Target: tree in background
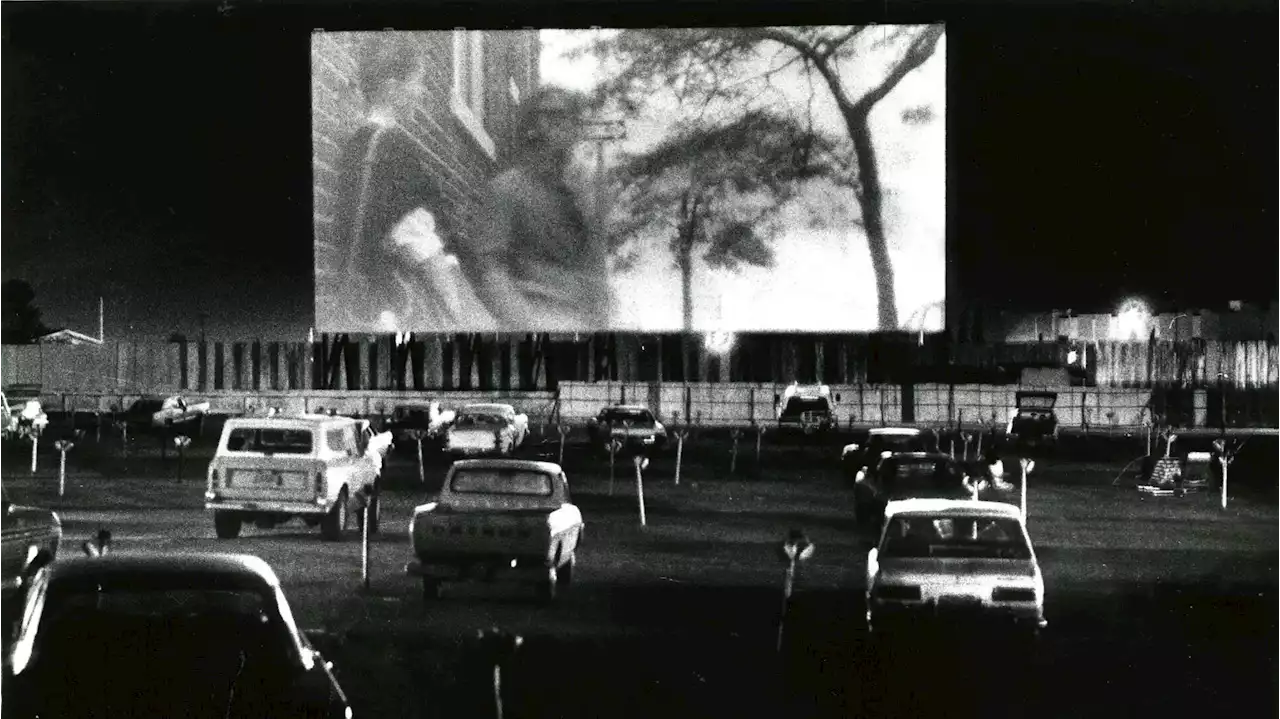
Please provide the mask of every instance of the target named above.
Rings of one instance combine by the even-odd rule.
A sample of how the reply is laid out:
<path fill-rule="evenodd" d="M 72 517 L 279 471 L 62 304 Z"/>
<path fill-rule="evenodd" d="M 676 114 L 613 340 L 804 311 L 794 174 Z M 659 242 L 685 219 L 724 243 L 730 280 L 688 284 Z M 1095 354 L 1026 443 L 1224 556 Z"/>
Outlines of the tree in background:
<path fill-rule="evenodd" d="M 18 279 L 4 281 L 1 295 L 3 308 L 3 325 L 0 329 L 4 344 L 29 344 L 50 331 L 42 322 L 40 310 L 34 305 L 35 293 L 32 287 L 25 281 Z"/>
<path fill-rule="evenodd" d="M 712 269 L 736 269 L 744 265 L 769 268 L 775 260 L 771 239 L 781 231 L 774 220 L 787 201 L 795 197 L 806 180 L 834 175 L 840 168 L 833 163 L 834 143 L 818 135 L 793 118 L 771 111 L 754 110 L 720 124 L 696 120 L 677 123 L 672 134 L 647 151 L 624 156 L 614 174 L 621 191 L 613 212 L 618 221 L 610 224 L 611 241 L 622 266 L 633 264 L 644 248 L 644 238 L 663 237 L 682 278 L 683 327 L 687 336 L 693 329 L 693 273 L 699 259 Z M 683 358 L 687 378 L 688 351 Z"/>
<path fill-rule="evenodd" d="M 869 120 L 871 112 L 907 75 L 930 59 L 945 32 L 942 26 L 884 28 L 873 26 L 658 29 L 625 30 L 594 42 L 573 54 L 594 54 L 604 60 L 608 77 L 599 90 L 603 96 L 620 100 L 626 108 L 638 108 L 643 98 L 664 90 L 673 90 L 683 103 L 735 108 L 747 114 L 778 72 L 799 65 L 807 77 L 825 87 L 843 119 L 849 143 L 849 161 L 855 172 L 842 186 L 852 191 L 861 212 L 855 223 L 865 234 L 876 279 L 879 328 L 886 331 L 899 328 L 892 262 L 888 250 L 884 213 L 884 197 Z M 847 62 L 878 49 L 897 50 L 896 57 L 860 95 L 853 96 L 853 75 L 877 71 Z M 781 49 L 789 59 L 760 73 L 753 66 L 764 49 Z M 902 120 L 909 123 L 927 122 L 933 117 L 929 108 L 916 108 Z"/>

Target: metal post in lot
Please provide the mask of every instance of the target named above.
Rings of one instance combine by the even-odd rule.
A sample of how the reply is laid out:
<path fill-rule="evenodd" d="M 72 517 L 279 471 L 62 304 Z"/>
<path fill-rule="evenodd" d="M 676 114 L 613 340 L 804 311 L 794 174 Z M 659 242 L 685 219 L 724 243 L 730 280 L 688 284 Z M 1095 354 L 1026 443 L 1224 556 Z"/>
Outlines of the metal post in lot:
<path fill-rule="evenodd" d="M 738 453 L 739 441 L 742 433 L 741 429 L 735 428 L 731 430 L 732 444 L 730 474 L 732 476 L 736 474 L 736 468 Z"/>
<path fill-rule="evenodd" d="M 1028 475 L 1033 471 L 1035 464 L 1033 460 L 1023 457 L 1020 461 L 1022 471 L 1021 490 L 1020 504 L 1023 521 L 1026 522 L 1027 518 L 1027 493 Z"/>
<path fill-rule="evenodd" d="M 636 484 L 639 510 L 640 523 L 641 527 L 647 526 L 646 511 L 643 487 L 642 471 L 647 468 L 649 461 L 647 458 L 641 455 L 636 455 L 633 459 L 635 467 Z"/>
<path fill-rule="evenodd" d="M 73 448 L 74 444 L 66 440 L 59 440 L 55 442 L 55 447 L 60 454 L 59 484 L 58 495 L 60 498 L 64 496 L 66 479 L 66 458 L 67 452 Z"/>
<path fill-rule="evenodd" d="M 32 445 L 30 461 L 30 470 L 31 474 L 35 474 L 37 470 L 39 433 L 33 427 L 29 431 L 29 435 Z"/>
<path fill-rule="evenodd" d="M 617 452 L 622 448 L 622 442 L 616 439 L 611 439 L 608 446 L 610 459 L 609 494 L 611 497 L 614 493 L 615 475 L 615 460 Z"/>
<path fill-rule="evenodd" d="M 559 446 L 559 463 L 563 468 L 565 447 L 567 437 L 570 432 L 570 427 L 567 425 L 562 423 L 557 425 L 557 430 L 560 439 Z"/>
<path fill-rule="evenodd" d="M 370 586 L 370 502 L 366 500 L 362 509 L 362 549 L 361 566 L 362 582 L 364 590 L 369 590 Z"/>
<path fill-rule="evenodd" d="M 176 481 L 180 483 L 182 481 L 185 461 L 185 450 L 190 444 L 192 440 L 189 436 L 183 435 L 179 435 L 172 438 L 178 453 L 178 459 Z"/>
<path fill-rule="evenodd" d="M 688 435 L 688 430 L 685 426 L 674 431 L 677 438 L 677 448 L 676 465 L 674 481 L 675 486 L 679 486 L 681 473 L 683 450 L 683 445 L 685 440 Z"/>
<path fill-rule="evenodd" d="M 780 653 L 782 649 L 786 620 L 789 612 L 790 602 L 794 587 L 798 564 L 811 558 L 816 548 L 801 529 L 792 529 L 780 547 L 780 556 L 786 567 L 784 577 L 782 603 L 776 642 L 776 651 Z"/>
<path fill-rule="evenodd" d="M 490 629 L 477 631 L 476 636 L 481 663 L 491 671 L 492 696 L 496 718 L 503 719 L 504 705 L 502 694 L 502 669 L 514 656 L 523 644 L 522 636 L 501 630 L 497 626 Z"/>

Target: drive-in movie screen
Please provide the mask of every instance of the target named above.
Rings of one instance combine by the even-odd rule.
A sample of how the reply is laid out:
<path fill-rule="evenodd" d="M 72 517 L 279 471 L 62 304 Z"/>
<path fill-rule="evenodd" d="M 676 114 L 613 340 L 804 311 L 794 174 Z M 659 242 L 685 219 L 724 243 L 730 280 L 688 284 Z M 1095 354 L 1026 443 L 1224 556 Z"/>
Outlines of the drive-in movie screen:
<path fill-rule="evenodd" d="M 939 332 L 944 326 L 946 275 L 946 34 L 939 24 L 749 28 L 314 32 L 311 41 L 316 328 L 325 332 L 629 331 L 642 332 Z"/>

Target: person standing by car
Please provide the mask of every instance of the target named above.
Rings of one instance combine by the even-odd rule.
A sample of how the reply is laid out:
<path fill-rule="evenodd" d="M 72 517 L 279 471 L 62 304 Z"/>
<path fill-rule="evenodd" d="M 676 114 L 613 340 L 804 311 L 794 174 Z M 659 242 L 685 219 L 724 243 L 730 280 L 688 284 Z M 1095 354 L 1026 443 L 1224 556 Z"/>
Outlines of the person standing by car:
<path fill-rule="evenodd" d="M 582 139 L 588 100 L 578 93 L 555 87 L 543 87 L 521 105 L 517 121 L 518 147 L 511 166 L 491 180 L 486 204 L 479 218 L 480 226 L 462 254 L 474 270 L 469 273 L 476 289 L 505 331 L 596 331 L 606 328 L 611 317 L 606 238 L 591 224 L 583 207 L 584 199 L 569 187 L 568 177 L 574 148 Z"/>

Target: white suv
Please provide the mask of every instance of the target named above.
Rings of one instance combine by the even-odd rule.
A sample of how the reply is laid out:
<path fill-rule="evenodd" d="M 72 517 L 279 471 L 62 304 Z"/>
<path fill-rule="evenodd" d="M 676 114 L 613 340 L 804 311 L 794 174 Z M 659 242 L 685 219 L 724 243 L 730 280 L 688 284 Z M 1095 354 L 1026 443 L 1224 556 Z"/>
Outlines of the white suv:
<path fill-rule="evenodd" d="M 251 521 L 261 528 L 270 528 L 299 516 L 310 526 L 320 526 L 324 540 L 339 541 L 352 521 L 350 505 L 358 493 L 375 498 L 382 462 L 378 447 L 363 442 L 361 425 L 351 418 L 308 415 L 289 417 L 240 418 L 228 419 L 209 467 L 205 509 L 213 512 L 217 537 L 236 538 L 244 521 Z"/>

